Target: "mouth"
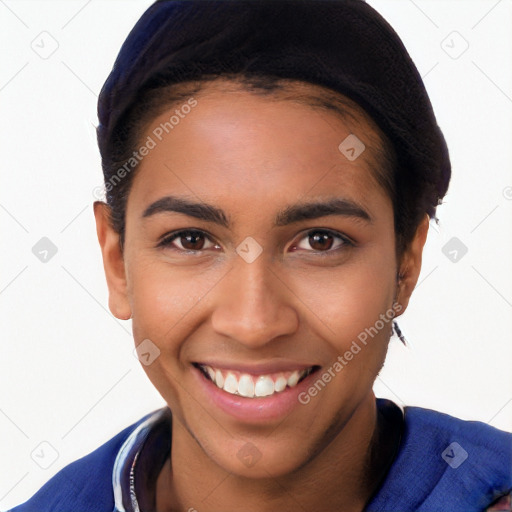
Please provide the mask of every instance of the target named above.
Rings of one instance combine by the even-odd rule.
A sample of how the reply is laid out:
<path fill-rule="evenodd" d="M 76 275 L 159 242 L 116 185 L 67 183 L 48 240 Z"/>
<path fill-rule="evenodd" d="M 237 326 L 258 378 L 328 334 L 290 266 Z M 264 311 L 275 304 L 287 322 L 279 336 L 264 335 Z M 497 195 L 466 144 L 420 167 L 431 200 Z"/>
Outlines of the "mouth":
<path fill-rule="evenodd" d="M 262 374 L 254 374 L 223 368 L 216 368 L 207 364 L 197 363 L 193 363 L 193 366 L 199 370 L 204 377 L 218 388 L 232 395 L 237 395 L 246 398 L 253 399 L 269 397 L 281 393 L 290 388 L 294 388 L 305 379 L 321 367 L 315 365 L 305 368 Z"/>

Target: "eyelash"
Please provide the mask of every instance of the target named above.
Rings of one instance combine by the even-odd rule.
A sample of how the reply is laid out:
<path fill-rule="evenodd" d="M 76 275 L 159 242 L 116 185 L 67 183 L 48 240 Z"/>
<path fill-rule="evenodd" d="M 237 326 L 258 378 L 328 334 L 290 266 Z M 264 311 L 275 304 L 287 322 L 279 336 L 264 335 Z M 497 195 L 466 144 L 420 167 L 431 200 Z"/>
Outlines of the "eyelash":
<path fill-rule="evenodd" d="M 298 243 L 293 245 L 294 248 L 298 246 L 303 239 L 306 239 L 316 233 L 327 234 L 342 241 L 344 243 L 333 249 L 331 248 L 325 251 L 305 250 L 305 252 L 315 253 L 321 257 L 331 256 L 335 253 L 348 247 L 354 247 L 355 243 L 346 236 L 328 229 L 323 229 L 317 228 L 306 231 Z M 180 252 L 184 254 L 199 254 L 205 251 L 207 249 L 195 250 L 190 250 L 173 247 L 172 246 L 173 241 L 187 235 L 202 235 L 211 242 L 213 243 L 212 237 L 205 231 L 193 229 L 184 230 L 178 231 L 165 235 L 158 244 L 157 247 L 162 247 L 169 248 L 174 251 Z"/>

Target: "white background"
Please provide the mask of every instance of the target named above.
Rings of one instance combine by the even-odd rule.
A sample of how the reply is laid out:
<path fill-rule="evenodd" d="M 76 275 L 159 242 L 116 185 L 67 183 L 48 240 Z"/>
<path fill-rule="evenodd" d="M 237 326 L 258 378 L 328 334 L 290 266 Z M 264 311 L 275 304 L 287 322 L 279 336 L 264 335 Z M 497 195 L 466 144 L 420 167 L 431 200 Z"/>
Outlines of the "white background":
<path fill-rule="evenodd" d="M 28 498 L 61 467 L 94 449 L 146 413 L 165 405 L 134 357 L 130 323 L 116 320 L 107 309 L 107 291 L 93 217 L 93 190 L 103 182 L 95 135 L 97 96 L 130 29 L 151 1 L 29 1 L 0 0 L 0 33 L 2 56 L 0 71 L 0 127 L 1 153 L 0 222 L 2 238 L 0 285 L 0 509 L 6 509 Z M 402 38 L 426 83 L 439 123 L 447 139 L 453 166 L 453 176 L 445 204 L 437 210 L 441 225 L 432 224 L 426 246 L 422 273 L 411 303 L 399 324 L 410 343 L 407 349 L 393 338 L 385 368 L 376 382 L 376 395 L 391 398 L 398 403 L 432 408 L 467 420 L 478 420 L 512 431 L 512 172 L 512 1 L 488 0 L 370 0 L 371 4 L 386 18 Z M 31 251 L 42 237 L 49 237 L 59 251 L 44 264 Z M 455 263 L 442 253 L 442 248 L 453 236 L 461 240 L 469 251 Z M 49 49 L 58 43 L 57 51 L 44 60 L 30 46 Z M 50 464 L 45 470 L 35 462 Z M 455 59 L 466 44 L 468 49 Z"/>

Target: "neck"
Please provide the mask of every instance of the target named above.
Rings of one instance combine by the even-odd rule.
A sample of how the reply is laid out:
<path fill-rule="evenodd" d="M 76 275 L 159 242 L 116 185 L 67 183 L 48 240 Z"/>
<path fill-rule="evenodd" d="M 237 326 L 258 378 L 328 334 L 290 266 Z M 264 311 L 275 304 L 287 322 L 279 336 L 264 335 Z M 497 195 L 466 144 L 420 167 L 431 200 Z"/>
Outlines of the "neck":
<path fill-rule="evenodd" d="M 361 402 L 339 432 L 318 452 L 313 446 L 316 455 L 290 474 L 277 478 L 252 479 L 229 473 L 214 463 L 206 454 L 180 422 L 173 421 L 171 460 L 166 463 L 157 481 L 157 511 L 162 512 L 197 510 L 197 512 L 223 512 L 242 509 L 248 512 L 271 512 L 277 510 L 284 512 L 302 510 L 361 512 L 377 488 L 394 446 L 382 441 L 385 435 L 382 422 L 377 413 L 375 397 L 372 391 L 365 400 Z"/>

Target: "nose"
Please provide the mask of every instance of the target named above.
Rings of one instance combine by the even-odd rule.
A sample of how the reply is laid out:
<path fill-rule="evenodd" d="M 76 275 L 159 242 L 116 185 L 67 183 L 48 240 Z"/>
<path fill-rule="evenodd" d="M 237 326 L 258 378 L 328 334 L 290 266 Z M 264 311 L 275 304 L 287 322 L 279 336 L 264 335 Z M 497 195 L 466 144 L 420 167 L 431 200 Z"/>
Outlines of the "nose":
<path fill-rule="evenodd" d="M 279 277 L 277 271 L 269 266 L 268 262 L 261 257 L 250 264 L 238 257 L 234 265 L 221 281 L 216 290 L 215 308 L 211 318 L 213 328 L 216 333 L 229 337 L 250 348 L 257 348 L 265 345 L 280 336 L 291 335 L 297 331 L 298 325 L 298 317 L 297 312 L 293 305 L 293 294 Z"/>

